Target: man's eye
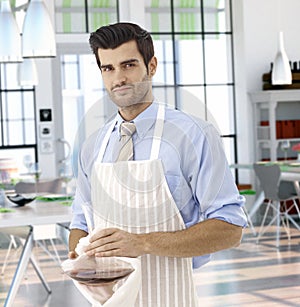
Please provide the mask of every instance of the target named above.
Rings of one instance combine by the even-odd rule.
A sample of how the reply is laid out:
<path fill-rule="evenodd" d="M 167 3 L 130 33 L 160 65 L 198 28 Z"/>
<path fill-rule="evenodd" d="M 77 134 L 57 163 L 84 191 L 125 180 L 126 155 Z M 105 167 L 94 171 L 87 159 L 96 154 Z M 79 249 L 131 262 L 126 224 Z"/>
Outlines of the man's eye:
<path fill-rule="evenodd" d="M 102 70 L 104 72 L 108 72 L 112 70 L 112 68 L 110 67 L 103 67 Z"/>
<path fill-rule="evenodd" d="M 136 65 L 133 63 L 128 63 L 124 65 L 125 70 L 126 69 L 134 67 Z"/>

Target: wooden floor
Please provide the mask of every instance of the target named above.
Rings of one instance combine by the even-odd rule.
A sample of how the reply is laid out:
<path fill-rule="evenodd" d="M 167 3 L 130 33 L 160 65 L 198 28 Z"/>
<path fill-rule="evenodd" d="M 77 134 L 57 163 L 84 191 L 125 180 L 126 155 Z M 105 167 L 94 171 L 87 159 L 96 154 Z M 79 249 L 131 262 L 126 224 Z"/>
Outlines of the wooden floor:
<path fill-rule="evenodd" d="M 274 237 L 275 233 L 268 233 L 257 245 L 255 237 L 250 234 L 245 234 L 243 241 L 240 247 L 215 254 L 213 260 L 195 273 L 195 277 L 200 306 L 211 307 L 240 306 L 238 307 L 261 306 L 265 307 L 286 306 L 300 306 L 300 232 L 294 229 L 292 238 L 290 242 L 283 236 L 279 250 L 274 245 L 275 239 Z"/>
<path fill-rule="evenodd" d="M 281 241 L 281 245 L 278 250 L 274 245 L 274 234 L 271 229 L 262 239 L 258 245 L 254 236 L 246 229 L 242 244 L 237 248 L 216 253 L 211 262 L 194 273 L 199 302 L 199 306 L 211 307 L 240 306 L 238 307 L 261 306 L 265 307 L 272 306 L 300 306 L 300 233 L 294 229 L 292 239 L 289 243 L 283 234 Z M 70 307 L 83 307 L 90 306 L 60 269 L 59 265 L 42 250 L 36 246 L 35 253 L 42 270 L 52 290 L 52 294 L 48 295 L 39 281 L 33 269 L 29 267 L 15 300 L 14 307 Z M 19 250 L 13 252 L 8 265 L 0 279 L 0 306 L 2 306 L 17 262 Z M 66 251 L 63 245 L 57 245 L 62 260 L 66 258 Z M 0 265 L 2 265 L 5 253 L 4 249 L 0 253 Z"/>

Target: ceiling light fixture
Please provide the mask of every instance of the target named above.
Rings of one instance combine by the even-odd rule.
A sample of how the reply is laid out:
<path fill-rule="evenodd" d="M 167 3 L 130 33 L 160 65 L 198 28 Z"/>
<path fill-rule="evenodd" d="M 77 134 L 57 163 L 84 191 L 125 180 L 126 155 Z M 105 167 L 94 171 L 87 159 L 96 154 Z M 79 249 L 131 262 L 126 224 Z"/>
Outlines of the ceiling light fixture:
<path fill-rule="evenodd" d="M 25 58 L 23 62 L 18 65 L 18 81 L 20 86 L 36 86 L 38 83 L 38 75 L 36 66 L 35 61 L 33 58 Z"/>
<path fill-rule="evenodd" d="M 44 0 L 31 0 L 28 7 L 25 17 L 23 25 L 23 32 L 22 36 L 23 46 L 23 50 L 22 54 L 24 58 L 33 57 L 56 57 L 56 50 L 55 33 L 52 25 L 50 16 L 48 11 L 43 1 Z"/>
<path fill-rule="evenodd" d="M 0 19 L 0 62 L 6 62 L 4 63 L 15 62 L 22 62 L 21 45 L 21 38 L 18 26 L 16 21 L 12 13 L 10 4 L 10 0 L 1 0 Z"/>

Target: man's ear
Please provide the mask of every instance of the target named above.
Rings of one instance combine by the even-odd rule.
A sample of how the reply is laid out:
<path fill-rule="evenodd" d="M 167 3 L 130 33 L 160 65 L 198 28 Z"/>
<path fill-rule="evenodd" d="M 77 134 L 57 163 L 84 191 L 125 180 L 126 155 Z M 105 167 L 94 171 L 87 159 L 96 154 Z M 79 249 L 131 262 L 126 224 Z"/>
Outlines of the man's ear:
<path fill-rule="evenodd" d="M 157 59 L 154 55 L 149 62 L 148 67 L 148 72 L 151 78 L 152 77 L 155 75 L 157 67 Z"/>

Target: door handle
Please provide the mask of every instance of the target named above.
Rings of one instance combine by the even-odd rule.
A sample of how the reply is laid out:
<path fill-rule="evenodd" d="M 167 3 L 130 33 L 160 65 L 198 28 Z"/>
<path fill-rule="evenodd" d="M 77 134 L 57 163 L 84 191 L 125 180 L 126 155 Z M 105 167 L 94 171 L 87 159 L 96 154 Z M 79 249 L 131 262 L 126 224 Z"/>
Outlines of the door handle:
<path fill-rule="evenodd" d="M 65 139 L 64 138 L 60 138 L 59 137 L 58 142 L 64 143 L 62 144 L 66 145 L 67 149 L 66 153 L 63 159 L 60 160 L 59 163 L 64 163 L 70 158 L 71 154 L 71 146 L 69 142 Z"/>

